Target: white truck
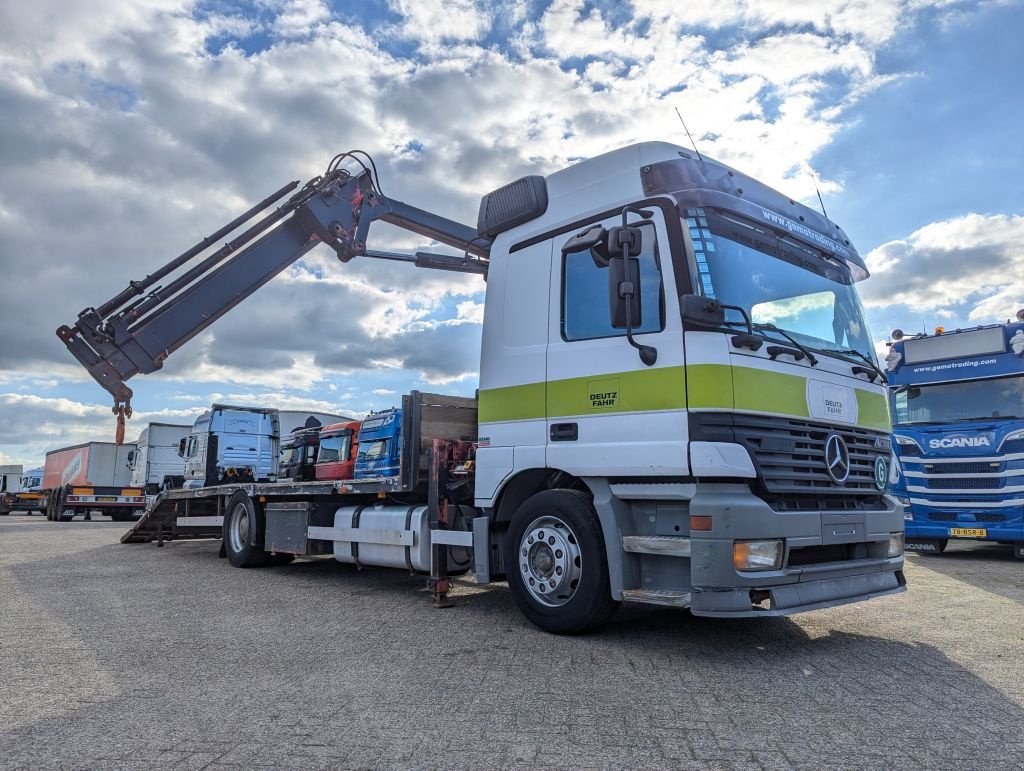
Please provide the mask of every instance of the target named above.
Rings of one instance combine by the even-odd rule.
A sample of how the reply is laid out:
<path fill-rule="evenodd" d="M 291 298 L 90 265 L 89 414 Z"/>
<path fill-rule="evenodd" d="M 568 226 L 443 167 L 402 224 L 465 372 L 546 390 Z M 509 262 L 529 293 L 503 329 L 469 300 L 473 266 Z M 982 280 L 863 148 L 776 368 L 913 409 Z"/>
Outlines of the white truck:
<path fill-rule="evenodd" d="M 183 484 L 178 486 L 194 488 L 228 482 L 255 481 L 276 481 L 278 474 L 280 438 L 297 428 L 314 425 L 327 425 L 351 419 L 341 415 L 309 411 L 282 411 L 276 409 L 215 404 L 197 418 L 191 430 L 179 442 L 179 455 L 184 459 Z"/>
<path fill-rule="evenodd" d="M 435 603 L 446 604 L 449 568 L 472 569 L 478 582 L 505 578 L 520 610 L 536 625 L 553 633 L 575 633 L 599 625 L 623 601 L 688 608 L 696 615 L 732 618 L 783 615 L 904 592 L 902 510 L 886 492 L 892 453 L 886 392 L 855 286 L 869 271 L 843 231 L 824 216 L 734 169 L 670 144 L 651 142 L 615 150 L 549 175 L 525 177 L 482 197 L 476 228 L 383 196 L 372 161 L 344 152 L 270 214 L 165 286 L 157 283 L 298 186 L 293 182 L 146 278 L 57 331 L 71 352 L 113 396 L 119 418 L 131 409 L 127 378 L 160 368 L 163 359 L 319 243 L 331 247 L 342 262 L 368 257 L 485 275 L 486 285 L 478 400 L 413 393 L 402 399 L 403 447 L 400 475 L 386 480 L 220 485 L 166 492 L 122 541 L 138 542 L 204 530 L 223 538 L 223 552 L 236 567 L 267 565 L 299 555 L 332 555 L 340 561 L 429 571 Z M 379 220 L 461 250 L 461 257 L 424 251 L 411 255 L 367 249 L 370 225 Z"/>
<path fill-rule="evenodd" d="M 7 515 L 14 511 L 24 511 L 27 515 L 31 515 L 33 511 L 45 512 L 46 506 L 46 496 L 41 490 L 43 468 L 36 468 L 23 471 L 23 465 L 5 465 L 0 467 L 0 515 Z"/>
<path fill-rule="evenodd" d="M 135 443 L 135 449 L 129 452 L 127 459 L 127 465 L 130 471 L 130 486 L 143 489 L 148 500 L 153 497 L 165 486 L 178 487 L 183 476 L 184 462 L 179 453 L 180 442 L 192 432 L 193 426 L 151 422 L 141 432 Z"/>

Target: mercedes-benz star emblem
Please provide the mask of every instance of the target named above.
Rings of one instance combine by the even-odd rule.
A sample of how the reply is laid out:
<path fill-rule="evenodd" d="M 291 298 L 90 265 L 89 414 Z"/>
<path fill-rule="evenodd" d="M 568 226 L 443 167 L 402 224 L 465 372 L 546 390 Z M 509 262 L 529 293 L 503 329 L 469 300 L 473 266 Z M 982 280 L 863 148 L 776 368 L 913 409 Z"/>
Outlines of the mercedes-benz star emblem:
<path fill-rule="evenodd" d="M 826 438 L 824 449 L 825 463 L 828 474 L 837 484 L 844 484 L 849 475 L 850 467 L 849 451 L 843 438 L 837 434 L 833 433 Z"/>
<path fill-rule="evenodd" d="M 876 457 L 874 468 L 874 481 L 876 488 L 880 491 L 884 492 L 888 484 L 889 468 L 889 461 L 883 454 Z"/>

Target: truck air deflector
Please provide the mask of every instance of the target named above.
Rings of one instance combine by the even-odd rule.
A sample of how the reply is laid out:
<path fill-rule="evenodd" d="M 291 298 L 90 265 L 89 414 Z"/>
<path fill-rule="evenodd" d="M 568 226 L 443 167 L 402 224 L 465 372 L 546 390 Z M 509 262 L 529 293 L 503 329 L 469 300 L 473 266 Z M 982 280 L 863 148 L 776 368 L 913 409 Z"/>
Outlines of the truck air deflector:
<path fill-rule="evenodd" d="M 548 204 L 548 194 L 544 177 L 537 175 L 531 175 L 504 186 L 482 197 L 479 213 L 477 229 L 480 235 L 492 238 L 500 233 L 541 216 L 546 212 Z"/>
<path fill-rule="evenodd" d="M 719 163 L 706 159 L 702 161 L 681 158 L 642 167 L 641 174 L 643 188 L 646 194 L 668 194 L 676 198 L 682 208 L 700 206 L 733 211 L 833 256 L 848 266 L 855 282 L 869 276 L 866 265 L 841 228 L 818 212 L 785 196 L 758 181 Z M 780 198 L 789 202 L 784 211 L 779 209 Z"/>

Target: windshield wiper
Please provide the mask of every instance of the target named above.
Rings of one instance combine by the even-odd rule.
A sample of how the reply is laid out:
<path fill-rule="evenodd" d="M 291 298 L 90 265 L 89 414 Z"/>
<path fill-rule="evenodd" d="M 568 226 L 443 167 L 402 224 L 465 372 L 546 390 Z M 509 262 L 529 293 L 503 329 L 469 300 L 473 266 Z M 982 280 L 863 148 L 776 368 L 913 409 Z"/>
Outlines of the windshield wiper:
<path fill-rule="evenodd" d="M 793 345 L 808 361 L 812 367 L 817 366 L 818 360 L 812 353 L 789 334 L 789 333 L 773 324 L 769 323 L 756 323 L 751 325 L 752 329 L 759 331 L 772 331 L 777 333 L 783 337 Z"/>
<path fill-rule="evenodd" d="M 870 368 L 880 379 L 883 384 L 887 384 L 887 378 L 880 368 L 866 355 L 861 351 L 853 349 L 836 350 L 835 353 L 855 356 L 866 363 Z M 854 374 L 858 374 L 855 367 Z M 873 377 L 870 382 L 875 382 Z"/>

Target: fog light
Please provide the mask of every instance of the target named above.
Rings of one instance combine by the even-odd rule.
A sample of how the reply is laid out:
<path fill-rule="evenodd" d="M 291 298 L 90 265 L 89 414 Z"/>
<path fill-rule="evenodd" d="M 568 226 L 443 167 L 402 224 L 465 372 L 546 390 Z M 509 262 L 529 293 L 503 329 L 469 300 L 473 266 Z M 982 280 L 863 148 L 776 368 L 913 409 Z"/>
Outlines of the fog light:
<path fill-rule="evenodd" d="M 770 540 L 766 541 L 740 541 L 734 542 L 733 551 L 733 562 L 736 569 L 742 571 L 765 570 L 779 569 L 782 564 L 784 549 L 782 540 Z"/>
<path fill-rule="evenodd" d="M 889 538 L 887 558 L 893 558 L 902 555 L 904 551 L 904 533 L 901 532 L 897 533 L 891 533 Z"/>

